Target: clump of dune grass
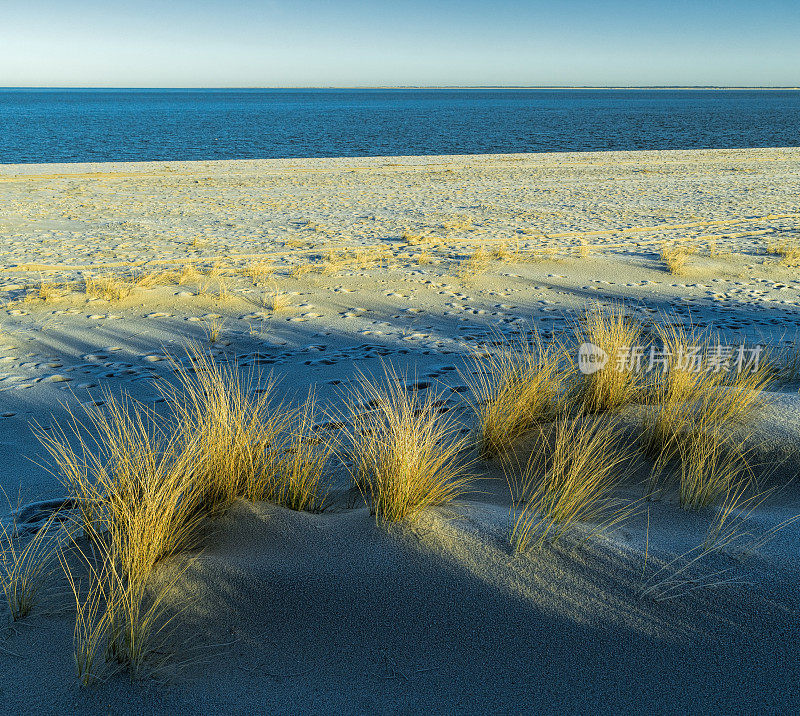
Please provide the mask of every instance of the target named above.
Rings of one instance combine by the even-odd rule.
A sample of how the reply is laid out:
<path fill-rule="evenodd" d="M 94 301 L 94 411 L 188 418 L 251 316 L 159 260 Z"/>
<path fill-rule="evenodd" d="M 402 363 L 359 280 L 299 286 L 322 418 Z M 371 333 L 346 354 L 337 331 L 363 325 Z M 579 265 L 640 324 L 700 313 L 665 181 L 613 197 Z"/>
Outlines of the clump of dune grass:
<path fill-rule="evenodd" d="M 539 442 L 523 466 L 509 462 L 505 463 L 516 507 L 512 509 L 511 545 L 517 553 L 555 543 L 569 531 L 580 525 L 588 529 L 589 536 L 612 527 L 631 514 L 633 506 L 615 499 L 613 493 L 622 475 L 622 466 L 631 454 L 630 448 L 620 437 L 619 427 L 613 419 L 563 415 L 553 424 L 551 437 L 542 431 Z"/>
<path fill-rule="evenodd" d="M 491 254 L 483 247 L 477 247 L 472 254 L 460 263 L 457 271 L 457 275 L 463 278 L 467 278 L 481 274 L 487 270 L 491 262 Z"/>
<path fill-rule="evenodd" d="M 63 287 L 58 284 L 47 281 L 43 281 L 38 288 L 38 298 L 45 302 L 50 302 L 58 300 L 63 296 Z"/>
<path fill-rule="evenodd" d="M 401 239 L 411 246 L 417 245 L 431 241 L 434 238 L 426 234 L 414 233 L 409 228 L 405 228 L 401 235 Z"/>
<path fill-rule="evenodd" d="M 106 275 L 93 277 L 87 274 L 84 279 L 85 294 L 91 298 L 103 299 L 112 302 L 121 301 L 132 293 L 130 284 L 111 275 Z"/>
<path fill-rule="evenodd" d="M 415 521 L 426 507 L 449 503 L 464 493 L 469 485 L 468 463 L 462 457 L 469 444 L 469 438 L 461 434 L 461 424 L 450 414 L 440 412 L 440 398 L 432 391 L 426 391 L 424 398 L 419 391 L 408 390 L 406 381 L 392 369 L 387 369 L 382 379 L 377 380 L 362 376 L 360 389 L 349 398 L 351 419 L 345 438 L 352 463 L 352 478 L 368 500 L 378 524 Z"/>
<path fill-rule="evenodd" d="M 724 426 L 711 426 L 704 429 L 696 429 L 678 438 L 677 443 L 680 466 L 679 491 L 680 505 L 686 509 L 700 509 L 713 504 L 730 492 L 732 487 L 752 477 L 747 460 L 747 453 L 738 442 L 734 441 Z"/>
<path fill-rule="evenodd" d="M 660 252 L 660 257 L 668 272 L 674 275 L 685 275 L 687 264 L 690 254 L 689 250 L 686 247 L 672 243 L 666 243 L 662 245 Z"/>
<path fill-rule="evenodd" d="M 296 510 L 320 513 L 325 508 L 327 496 L 323 484 L 324 475 L 334 449 L 334 443 L 317 435 L 315 429 L 315 398 L 310 396 L 299 409 L 291 410 L 291 416 L 281 426 L 280 434 L 276 434 L 275 444 L 276 450 L 270 468 L 259 475 L 254 475 L 244 491 L 250 500 L 266 500 Z"/>
<path fill-rule="evenodd" d="M 38 430 L 38 437 L 51 456 L 53 468 L 81 507 L 82 528 L 91 545 L 92 559 L 84 558 L 98 580 L 82 598 L 77 583 L 73 589 L 78 607 L 76 630 L 76 657 L 80 675 L 90 673 L 98 639 L 105 639 L 109 656 L 136 677 L 156 653 L 170 619 L 167 601 L 176 578 L 163 582 L 157 571 L 159 563 L 196 544 L 204 521 L 224 510 L 237 497 L 247 497 L 252 486 L 272 480 L 282 503 L 301 508 L 320 508 L 324 498 L 314 481 L 320 474 L 325 462 L 309 449 L 312 408 L 293 413 L 272 401 L 273 381 L 264 384 L 232 363 L 219 364 L 197 347 L 190 351 L 187 364 L 173 362 L 178 384 L 161 388 L 170 412 L 161 417 L 129 398 L 104 395 L 104 405 L 88 407 L 83 422 L 73 417 L 66 429 Z"/>
<path fill-rule="evenodd" d="M 490 456 L 501 454 L 513 446 L 516 441 L 537 424 L 553 419 L 561 394 L 565 377 L 565 360 L 560 346 L 545 346 L 536 330 L 530 336 L 512 340 L 500 340 L 499 349 L 477 355 L 471 359 L 469 374 L 463 375 L 471 388 L 474 397 L 472 401 L 477 418 L 476 433 L 479 455 Z"/>
<path fill-rule="evenodd" d="M 642 370 L 635 357 L 635 349 L 641 344 L 642 328 L 638 321 L 629 316 L 622 304 L 615 304 L 609 307 L 598 305 L 586 309 L 575 327 L 575 336 L 577 345 L 589 344 L 605 352 L 608 362 L 603 368 L 593 373 L 580 376 L 572 393 L 579 409 L 588 412 L 595 412 L 617 410 L 634 401 L 641 396 L 643 384 Z"/>
<path fill-rule="evenodd" d="M 243 273 L 252 281 L 255 286 L 261 286 L 267 279 L 273 275 L 275 268 L 273 265 L 262 262 L 256 262 L 246 265 L 243 269 Z"/>
<path fill-rule="evenodd" d="M 274 398 L 275 381 L 270 378 L 263 382 L 255 373 L 242 371 L 235 362 L 218 363 L 207 353 L 193 347 L 187 364 L 174 362 L 178 386 L 166 386 L 161 389 L 172 410 L 172 423 L 184 437 L 184 442 L 197 441 L 202 447 L 201 451 L 191 450 L 196 481 L 208 507 L 225 507 L 238 497 L 246 494 L 246 486 L 252 484 L 273 467 L 281 448 L 282 439 L 292 415 Z"/>
<path fill-rule="evenodd" d="M 271 292 L 264 297 L 264 307 L 271 312 L 276 313 L 283 311 L 289 308 L 291 304 L 291 297 L 286 293 L 274 288 Z"/>
<path fill-rule="evenodd" d="M 219 341 L 221 336 L 221 332 L 225 322 L 224 319 L 212 319 L 206 330 L 206 333 L 209 343 L 213 345 Z"/>
<path fill-rule="evenodd" d="M 767 252 L 771 254 L 778 255 L 782 257 L 781 263 L 789 267 L 795 267 L 800 266 L 800 247 L 787 241 L 780 241 L 778 242 L 772 242 L 767 245 Z"/>
<path fill-rule="evenodd" d="M 741 429 L 764 402 L 764 392 L 771 380 L 768 362 L 729 370 L 720 365 L 718 357 L 727 350 L 718 342 L 704 341 L 702 337 L 679 326 L 661 326 L 659 330 L 663 354 L 668 357 L 663 371 L 656 375 L 652 388 L 651 405 L 645 413 L 642 423 L 641 445 L 645 453 L 655 460 L 650 489 L 658 482 L 669 465 L 677 460 L 680 472 L 679 492 L 681 505 L 687 508 L 698 509 L 716 501 L 749 472 L 747 454 L 740 446 L 742 440 Z"/>
<path fill-rule="evenodd" d="M 64 535 L 61 529 L 53 530 L 58 513 L 53 512 L 43 524 L 39 526 L 34 535 L 27 539 L 17 533 L 16 525 L 9 526 L 0 522 L 0 587 L 13 622 L 27 617 L 37 603 L 41 593 L 53 571 L 52 567 Z"/>
<path fill-rule="evenodd" d="M 179 280 L 180 276 L 177 271 L 171 270 L 153 270 L 134 275 L 133 282 L 136 287 L 143 288 L 150 288 L 158 286 L 165 286 L 174 284 Z"/>
<path fill-rule="evenodd" d="M 178 277 L 178 285 L 184 285 L 196 282 L 201 278 L 201 275 L 193 264 L 188 264 L 183 267 Z"/>

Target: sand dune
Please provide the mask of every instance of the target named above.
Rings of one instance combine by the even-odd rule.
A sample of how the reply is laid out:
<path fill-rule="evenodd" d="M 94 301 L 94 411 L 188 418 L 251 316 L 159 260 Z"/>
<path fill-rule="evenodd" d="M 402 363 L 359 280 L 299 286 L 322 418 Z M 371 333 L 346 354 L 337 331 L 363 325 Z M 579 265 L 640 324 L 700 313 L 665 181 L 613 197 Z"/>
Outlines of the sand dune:
<path fill-rule="evenodd" d="M 65 489 L 39 464 L 45 457 L 29 426 L 36 421 L 46 430 L 82 405 L 103 403 L 103 391 L 127 393 L 160 411 L 165 405 L 153 382 L 173 379 L 171 356 L 184 361 L 187 342 L 196 340 L 216 356 L 277 377 L 287 400 L 303 399 L 312 386 L 321 404 L 336 407 L 360 371 L 379 372 L 386 361 L 405 371 L 409 389 L 440 392 L 443 406 L 471 426 L 465 358 L 534 325 L 545 340 L 565 339 L 577 314 L 592 302 L 621 302 L 649 328 L 664 319 L 717 330 L 732 345 L 761 343 L 792 356 L 800 323 L 800 280 L 791 248 L 800 246 L 800 149 L 739 150 L 125 164 L 0 166 L 0 453 L 0 484 L 15 503 L 60 498 Z M 120 676 L 82 690 L 70 664 L 74 605 L 58 586 L 37 614 L 7 629 L 0 645 L 0 687 L 9 712 L 186 711 L 192 712 L 563 711 L 777 712 L 797 709 L 800 526 L 794 522 L 757 550 L 738 546 L 710 554 L 689 571 L 691 583 L 665 602 L 641 595 L 647 586 L 680 568 L 680 556 L 703 542 L 709 515 L 681 510 L 672 496 L 643 505 L 638 515 L 602 537 L 529 555 L 514 555 L 508 545 L 510 497 L 496 464 L 478 462 L 476 490 L 448 508 L 434 508 L 415 526 L 381 530 L 342 474 L 331 474 L 332 508 L 318 516 L 242 500 L 210 527 L 201 547 L 164 568 L 187 568 L 177 584 L 175 629 L 166 648 L 174 657 L 156 677 L 132 684 Z M 800 512 L 795 485 L 800 408 L 797 371 L 787 371 L 755 421 L 752 442 L 775 465 L 767 484 L 783 486 L 748 517 L 747 528 L 757 538 Z M 660 254 L 665 244 L 687 252 L 683 274 L 670 274 Z M 643 494 L 635 470 L 624 488 L 634 500 Z"/>

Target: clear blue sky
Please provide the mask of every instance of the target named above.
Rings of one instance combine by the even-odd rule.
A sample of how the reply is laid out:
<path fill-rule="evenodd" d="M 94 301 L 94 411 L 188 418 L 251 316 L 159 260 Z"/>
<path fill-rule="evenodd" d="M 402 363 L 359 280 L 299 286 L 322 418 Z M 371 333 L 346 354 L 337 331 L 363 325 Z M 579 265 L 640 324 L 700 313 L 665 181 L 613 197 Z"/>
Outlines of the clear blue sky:
<path fill-rule="evenodd" d="M 272 87 L 303 86 L 460 85 L 800 85 L 800 0 L 494 0 L 295 0 L 125 0 L 0 0 L 0 86 Z"/>

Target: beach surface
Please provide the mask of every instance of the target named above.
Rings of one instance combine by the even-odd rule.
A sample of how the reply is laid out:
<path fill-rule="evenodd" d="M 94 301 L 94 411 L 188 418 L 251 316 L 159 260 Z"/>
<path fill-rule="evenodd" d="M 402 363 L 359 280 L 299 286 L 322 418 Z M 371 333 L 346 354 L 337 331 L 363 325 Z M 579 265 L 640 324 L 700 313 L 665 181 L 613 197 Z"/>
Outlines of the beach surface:
<path fill-rule="evenodd" d="M 13 505 L 61 497 L 65 489 L 50 471 L 31 426 L 47 430 L 120 391 L 157 408 L 164 401 L 158 389 L 194 342 L 246 369 L 276 378 L 286 401 L 302 400 L 313 389 L 321 406 L 337 407 L 362 374 L 378 374 L 391 363 L 416 391 L 433 391 L 469 428 L 471 418 L 464 360 L 499 340 L 535 328 L 546 341 L 567 339 L 580 312 L 594 304 L 623 304 L 647 326 L 667 320 L 716 331 L 732 346 L 759 345 L 791 355 L 800 338 L 800 274 L 785 246 L 800 246 L 800 149 L 770 149 L 0 166 L 0 484 Z M 71 657 L 74 602 L 56 588 L 44 609 L 7 629 L 0 644 L 0 696 L 9 712 L 296 712 L 323 713 L 485 711 L 776 713 L 800 706 L 800 523 L 787 524 L 757 548 L 718 551 L 691 568 L 685 590 L 660 602 L 641 595 L 656 571 L 703 542 L 709 515 L 685 512 L 668 495 L 602 538 L 533 555 L 512 555 L 508 546 L 509 492 L 495 465 L 479 463 L 480 488 L 447 509 L 432 509 L 415 527 L 381 531 L 360 500 L 350 500 L 344 476 L 332 476 L 332 509 L 312 516 L 265 504 L 238 503 L 218 522 L 200 551 L 187 556 L 171 665 L 156 677 L 132 684 L 120 676 L 83 690 L 74 675 Z M 796 371 L 773 386 L 752 440 L 775 466 L 768 479 L 780 488 L 747 517 L 747 531 L 764 536 L 800 512 L 796 478 L 800 407 Z M 686 250 L 686 266 L 671 274 L 661 257 L 664 246 Z M 630 495 L 641 497 L 641 487 L 631 480 Z"/>

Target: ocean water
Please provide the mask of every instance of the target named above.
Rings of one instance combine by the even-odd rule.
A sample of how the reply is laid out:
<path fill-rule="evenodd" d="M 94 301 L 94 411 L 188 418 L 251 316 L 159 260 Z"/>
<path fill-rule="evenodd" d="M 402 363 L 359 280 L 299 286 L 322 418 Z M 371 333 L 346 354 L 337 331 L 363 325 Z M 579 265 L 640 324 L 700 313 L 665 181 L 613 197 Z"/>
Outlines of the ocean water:
<path fill-rule="evenodd" d="M 800 91 L 702 90 L 411 90 L 9 90 L 0 90 L 0 163 L 231 159 L 244 158 L 418 155 L 611 150 L 800 146 Z"/>

